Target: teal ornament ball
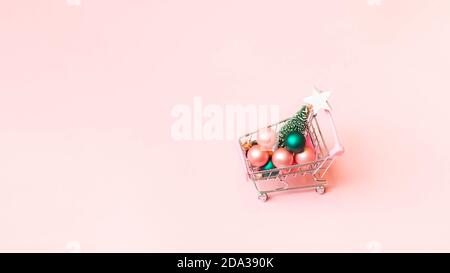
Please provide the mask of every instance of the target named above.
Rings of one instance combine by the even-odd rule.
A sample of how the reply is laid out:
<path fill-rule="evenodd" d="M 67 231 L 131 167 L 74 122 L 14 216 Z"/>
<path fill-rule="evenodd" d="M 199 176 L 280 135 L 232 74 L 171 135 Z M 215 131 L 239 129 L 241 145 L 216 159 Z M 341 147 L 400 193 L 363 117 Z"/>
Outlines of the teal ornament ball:
<path fill-rule="evenodd" d="M 300 152 L 304 149 L 306 140 L 303 134 L 302 134 L 298 132 L 294 132 L 292 133 L 291 133 L 287 136 L 285 145 L 288 150 L 294 153 L 296 153 Z"/>
<path fill-rule="evenodd" d="M 275 168 L 274 164 L 273 164 L 272 160 L 270 160 L 260 169 L 263 170 L 269 170 Z"/>
<path fill-rule="evenodd" d="M 261 166 L 261 171 L 267 171 L 275 168 L 275 166 L 272 161 L 273 160 L 269 160 L 262 168 Z M 279 172 L 277 171 L 273 171 L 271 172 L 267 172 L 262 175 L 264 177 L 272 177 L 278 175 Z"/>

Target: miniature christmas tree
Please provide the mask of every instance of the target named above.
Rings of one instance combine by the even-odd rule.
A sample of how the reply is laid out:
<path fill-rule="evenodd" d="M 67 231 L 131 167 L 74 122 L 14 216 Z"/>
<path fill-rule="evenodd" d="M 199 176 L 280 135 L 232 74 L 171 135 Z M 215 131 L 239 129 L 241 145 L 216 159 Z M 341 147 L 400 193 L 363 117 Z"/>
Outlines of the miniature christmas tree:
<path fill-rule="evenodd" d="M 283 125 L 279 132 L 278 145 L 280 147 L 285 147 L 286 137 L 287 139 L 288 135 L 294 132 L 298 132 L 299 133 L 304 134 L 305 130 L 306 130 L 308 118 L 311 111 L 311 105 L 304 105 L 298 112 Z"/>

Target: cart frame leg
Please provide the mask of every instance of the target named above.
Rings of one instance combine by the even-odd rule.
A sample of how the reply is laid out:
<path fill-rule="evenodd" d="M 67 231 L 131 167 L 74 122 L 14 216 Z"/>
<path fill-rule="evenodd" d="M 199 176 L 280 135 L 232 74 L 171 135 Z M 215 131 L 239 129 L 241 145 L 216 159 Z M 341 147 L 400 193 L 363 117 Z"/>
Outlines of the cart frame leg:
<path fill-rule="evenodd" d="M 315 187 L 315 191 L 319 194 L 321 195 L 325 193 L 326 191 L 326 187 L 327 181 L 326 179 L 314 177 L 314 181 L 319 184 Z"/>

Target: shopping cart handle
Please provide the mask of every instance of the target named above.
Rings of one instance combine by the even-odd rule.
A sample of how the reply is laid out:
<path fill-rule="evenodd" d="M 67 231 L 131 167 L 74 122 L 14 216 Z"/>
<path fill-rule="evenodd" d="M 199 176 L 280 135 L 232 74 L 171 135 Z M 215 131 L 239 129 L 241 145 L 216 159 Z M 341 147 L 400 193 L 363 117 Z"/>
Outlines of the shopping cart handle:
<path fill-rule="evenodd" d="M 341 156 L 344 152 L 344 148 L 341 144 L 338 137 L 334 121 L 330 110 L 326 109 L 323 110 L 327 113 L 327 114 L 330 120 L 331 128 L 332 126 L 332 132 L 334 140 L 334 147 L 329 151 L 329 155 L 330 157 Z"/>

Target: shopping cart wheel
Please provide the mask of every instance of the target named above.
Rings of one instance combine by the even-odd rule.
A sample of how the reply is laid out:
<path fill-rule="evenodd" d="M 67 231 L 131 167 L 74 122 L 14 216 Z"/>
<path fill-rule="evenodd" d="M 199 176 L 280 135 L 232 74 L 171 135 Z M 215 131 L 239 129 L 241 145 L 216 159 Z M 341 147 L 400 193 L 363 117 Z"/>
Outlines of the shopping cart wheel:
<path fill-rule="evenodd" d="M 322 185 L 320 185 L 315 188 L 317 189 L 315 189 L 318 194 L 324 194 L 325 192 L 325 187 Z"/>
<path fill-rule="evenodd" d="M 267 201 L 268 197 L 267 193 L 259 193 L 258 198 L 259 200 L 263 202 Z"/>

